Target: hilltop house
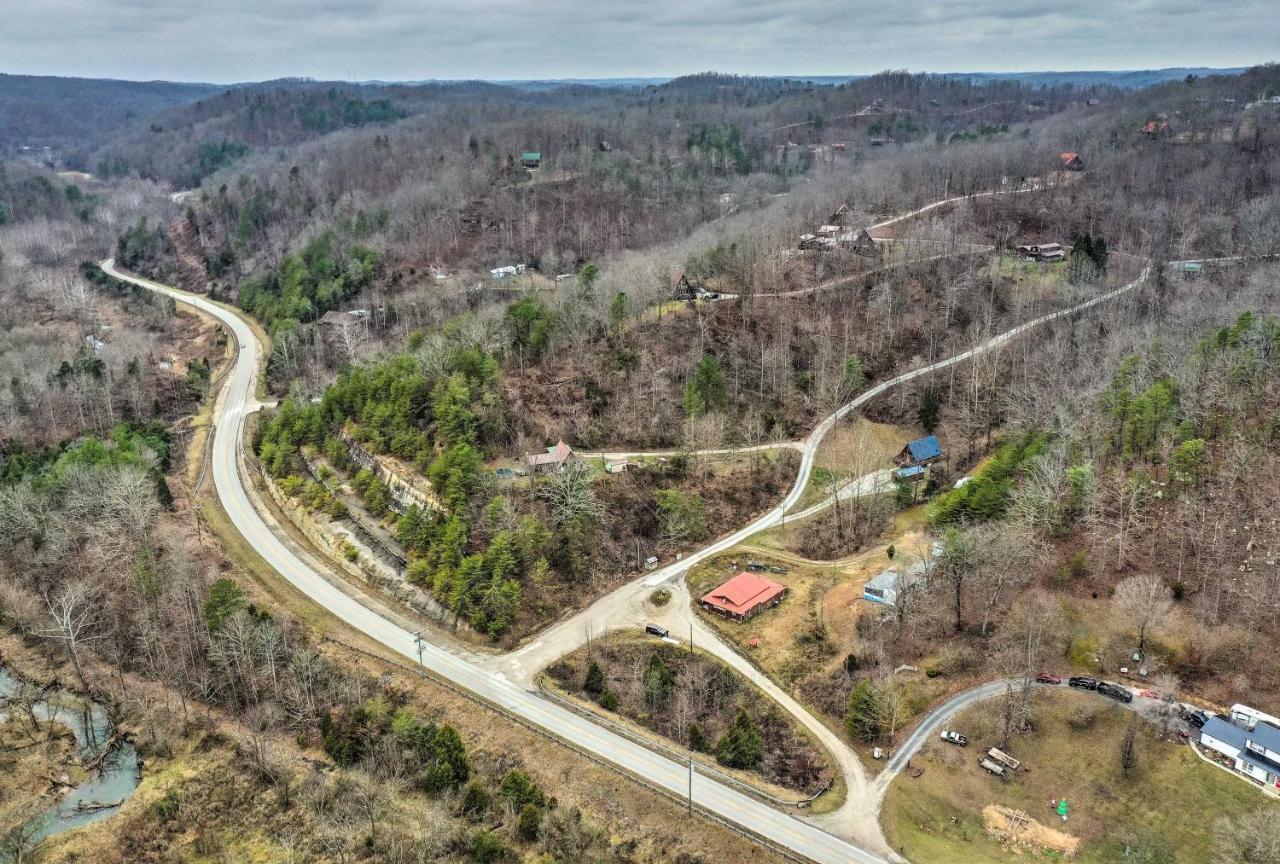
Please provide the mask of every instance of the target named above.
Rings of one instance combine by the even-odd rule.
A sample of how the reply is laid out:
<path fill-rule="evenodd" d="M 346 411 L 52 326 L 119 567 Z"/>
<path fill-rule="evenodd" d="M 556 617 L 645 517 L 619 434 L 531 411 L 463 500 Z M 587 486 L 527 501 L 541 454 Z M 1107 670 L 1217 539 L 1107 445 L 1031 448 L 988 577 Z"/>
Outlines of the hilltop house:
<path fill-rule="evenodd" d="M 842 227 L 850 227 L 853 219 L 853 213 L 847 203 L 842 203 L 831 215 L 827 221 L 831 224 Z"/>
<path fill-rule="evenodd" d="M 562 470 L 573 454 L 572 448 L 561 439 L 555 446 L 546 448 L 543 452 L 530 454 L 526 454 L 526 462 L 531 472 L 556 473 Z"/>
<path fill-rule="evenodd" d="M 526 151 L 521 154 L 520 160 L 523 167 L 527 169 L 538 169 L 541 163 L 542 155 L 539 151 Z"/>
<path fill-rule="evenodd" d="M 703 284 L 692 281 L 684 271 L 679 271 L 672 280 L 671 298 L 680 301 L 689 301 L 701 299 L 716 299 L 718 294 L 707 290 Z"/>
<path fill-rule="evenodd" d="M 777 605 L 787 592 L 786 586 L 753 573 L 743 571 L 702 597 L 699 603 L 706 609 L 733 620 L 746 620 L 763 610 Z"/>
<path fill-rule="evenodd" d="M 838 238 L 841 246 L 861 256 L 868 257 L 878 257 L 880 253 L 879 247 L 865 228 L 856 230 L 847 231 Z"/>
<path fill-rule="evenodd" d="M 1060 154 L 1061 168 L 1068 171 L 1084 171 L 1084 166 L 1083 161 L 1079 154 L 1075 152 L 1064 152 Z"/>
<path fill-rule="evenodd" d="M 1230 760 L 1236 771 L 1260 784 L 1270 788 L 1280 788 L 1280 719 L 1241 704 L 1232 706 L 1230 720 L 1219 716 L 1210 717 L 1200 731 L 1200 742 L 1202 746 Z"/>
<path fill-rule="evenodd" d="M 895 458 L 895 462 L 899 467 L 922 466 L 930 464 L 943 458 L 944 453 L 936 436 L 931 435 L 908 443 Z"/>
<path fill-rule="evenodd" d="M 525 264 L 517 264 L 513 265 L 507 265 L 491 269 L 490 272 L 491 278 L 495 280 L 500 280 L 525 273 L 527 268 Z"/>
<path fill-rule="evenodd" d="M 1017 247 L 1018 254 L 1042 262 L 1055 262 L 1065 260 L 1066 252 L 1060 243 L 1043 243 L 1039 244 L 1021 245 Z"/>

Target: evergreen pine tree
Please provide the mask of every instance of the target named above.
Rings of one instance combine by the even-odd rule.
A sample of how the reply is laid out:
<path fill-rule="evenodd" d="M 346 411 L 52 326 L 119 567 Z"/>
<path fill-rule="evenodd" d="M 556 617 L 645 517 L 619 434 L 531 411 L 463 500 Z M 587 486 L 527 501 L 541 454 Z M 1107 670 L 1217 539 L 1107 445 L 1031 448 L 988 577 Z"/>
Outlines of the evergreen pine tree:
<path fill-rule="evenodd" d="M 696 752 L 707 752 L 710 743 L 707 738 L 705 733 L 699 724 L 695 720 L 688 725 L 687 732 L 687 739 L 689 748 Z"/>
<path fill-rule="evenodd" d="M 592 696 L 597 697 L 602 693 L 605 688 L 606 684 L 602 669 L 596 661 L 592 660 L 589 664 L 582 690 Z"/>
<path fill-rule="evenodd" d="M 743 769 L 755 768 L 759 763 L 763 754 L 763 742 L 757 726 L 745 709 L 740 709 L 732 725 L 716 743 L 715 754 L 718 762 L 729 767 Z"/>

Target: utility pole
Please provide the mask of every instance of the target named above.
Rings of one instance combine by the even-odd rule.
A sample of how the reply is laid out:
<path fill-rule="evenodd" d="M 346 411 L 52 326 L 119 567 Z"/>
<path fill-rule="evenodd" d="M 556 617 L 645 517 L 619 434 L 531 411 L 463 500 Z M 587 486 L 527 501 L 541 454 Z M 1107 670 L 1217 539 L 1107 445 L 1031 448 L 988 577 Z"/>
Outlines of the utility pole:
<path fill-rule="evenodd" d="M 423 657 L 425 644 L 422 638 L 422 631 L 416 631 L 414 635 L 418 656 L 420 666 L 424 666 L 424 661 Z"/>
<path fill-rule="evenodd" d="M 688 759 L 688 813 L 692 816 L 692 790 L 694 770 L 694 762 L 692 756 L 692 751 L 689 752 Z"/>

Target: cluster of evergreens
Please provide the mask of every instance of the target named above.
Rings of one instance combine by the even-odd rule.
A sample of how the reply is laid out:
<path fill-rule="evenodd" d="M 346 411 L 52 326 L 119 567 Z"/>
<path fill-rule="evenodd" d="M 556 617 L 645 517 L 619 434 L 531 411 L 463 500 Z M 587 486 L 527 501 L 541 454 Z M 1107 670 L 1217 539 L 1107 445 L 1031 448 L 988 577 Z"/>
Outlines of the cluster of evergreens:
<path fill-rule="evenodd" d="M 267 325 L 274 338 L 283 338 L 302 322 L 315 320 L 370 285 L 378 271 L 381 259 L 377 252 L 357 244 L 342 244 L 333 232 L 326 231 L 312 239 L 299 253 L 287 256 L 278 266 L 241 282 L 237 303 Z"/>
<path fill-rule="evenodd" d="M 170 433 L 163 423 L 156 421 L 146 424 L 119 423 L 107 439 L 89 436 L 65 442 L 60 447 L 29 451 L 18 442 L 11 442 L 0 456 L 0 484 L 14 484 L 31 477 L 39 487 L 57 486 L 74 468 L 85 467 L 101 469 L 136 467 L 150 474 L 155 479 L 159 501 L 167 505 L 172 499 L 163 475 L 170 468 Z"/>
<path fill-rule="evenodd" d="M 389 736 L 412 763 L 410 769 L 417 777 L 416 783 L 424 792 L 437 793 L 460 788 L 471 775 L 466 749 L 458 733 L 452 726 L 421 722 L 411 710 L 405 707 L 393 708 L 382 696 L 375 696 L 356 706 L 332 711 L 321 719 L 321 737 L 325 752 L 341 767 L 353 767 L 384 738 Z"/>
<path fill-rule="evenodd" d="M 1000 446 L 993 457 L 978 470 L 969 481 L 938 496 L 928 507 L 928 519 L 931 525 L 938 526 L 961 522 L 978 522 L 1000 517 L 1006 511 L 1012 498 L 1013 487 L 1020 468 L 1043 452 L 1050 439 L 1047 434 L 1031 430 Z"/>
<path fill-rule="evenodd" d="M 303 102 L 296 107 L 298 118 L 303 127 L 313 132 L 324 134 L 345 126 L 360 126 L 372 123 L 390 122 L 407 117 L 407 112 L 386 99 L 365 100 L 359 97 L 343 93 L 331 88 L 323 100 L 312 100 Z"/>

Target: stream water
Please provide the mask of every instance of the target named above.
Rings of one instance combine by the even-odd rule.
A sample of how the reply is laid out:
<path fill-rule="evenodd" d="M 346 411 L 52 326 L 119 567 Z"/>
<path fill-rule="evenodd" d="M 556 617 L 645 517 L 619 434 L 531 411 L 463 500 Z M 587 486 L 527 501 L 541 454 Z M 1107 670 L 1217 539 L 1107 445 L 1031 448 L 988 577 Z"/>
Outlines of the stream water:
<path fill-rule="evenodd" d="M 35 842 L 108 817 L 116 812 L 140 782 L 140 763 L 136 748 L 130 742 L 112 739 L 112 725 L 106 711 L 97 703 L 64 690 L 44 694 L 44 699 L 33 706 L 34 715 L 42 721 L 55 721 L 71 729 L 75 737 L 81 760 L 86 764 L 98 763 L 84 782 L 68 791 L 57 803 L 34 820 L 38 827 L 34 838 Z M 22 683 L 0 664 L 0 722 L 8 717 L 8 702 L 21 691 Z"/>

